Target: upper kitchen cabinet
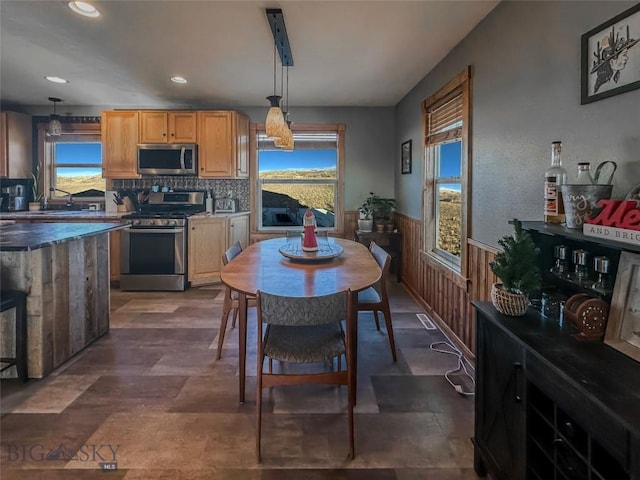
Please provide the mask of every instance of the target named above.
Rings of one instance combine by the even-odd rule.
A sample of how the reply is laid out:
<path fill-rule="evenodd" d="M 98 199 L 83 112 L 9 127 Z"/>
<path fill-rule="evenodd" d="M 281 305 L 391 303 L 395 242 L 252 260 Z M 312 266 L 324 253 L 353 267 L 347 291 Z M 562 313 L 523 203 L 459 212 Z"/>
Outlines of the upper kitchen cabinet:
<path fill-rule="evenodd" d="M 190 111 L 140 111 L 140 143 L 196 143 L 197 127 L 197 117 L 196 112 Z"/>
<path fill-rule="evenodd" d="M 30 178 L 32 170 L 32 124 L 30 115 L 13 112 L 0 112 L 0 177 L 17 178 Z"/>
<path fill-rule="evenodd" d="M 104 111 L 102 114 L 101 127 L 103 162 L 103 178 L 118 179 L 140 178 L 137 170 L 137 148 L 139 133 L 139 111 Z"/>
<path fill-rule="evenodd" d="M 198 115 L 199 176 L 207 178 L 247 178 L 249 174 L 249 117 L 233 111 L 200 111 Z"/>

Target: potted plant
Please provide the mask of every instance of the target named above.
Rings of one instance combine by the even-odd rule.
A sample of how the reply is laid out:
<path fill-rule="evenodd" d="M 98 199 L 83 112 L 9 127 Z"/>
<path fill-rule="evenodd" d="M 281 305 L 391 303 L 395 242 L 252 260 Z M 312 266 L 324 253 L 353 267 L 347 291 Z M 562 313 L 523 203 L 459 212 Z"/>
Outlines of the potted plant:
<path fill-rule="evenodd" d="M 395 199 L 379 197 L 375 196 L 374 201 L 374 218 L 378 230 L 381 231 L 387 226 L 388 231 L 393 231 L 393 213 L 395 209 L 396 201 Z"/>
<path fill-rule="evenodd" d="M 371 191 L 369 195 L 362 205 L 358 208 L 359 214 L 358 227 L 359 231 L 366 232 L 371 232 L 373 227 L 374 203 L 375 198 L 378 198 Z"/>
<path fill-rule="evenodd" d="M 41 209 L 41 201 L 43 197 L 43 194 L 40 190 L 40 183 L 39 179 L 40 169 L 40 165 L 38 164 L 34 172 L 31 173 L 33 182 L 32 187 L 32 199 L 29 203 L 29 211 L 36 211 Z"/>
<path fill-rule="evenodd" d="M 528 305 L 528 293 L 538 288 L 541 283 L 541 274 L 536 262 L 538 251 L 529 233 L 523 229 L 520 220 L 513 219 L 514 232 L 513 236 L 506 236 L 498 241 L 503 250 L 497 254 L 494 261 L 490 263 L 490 267 L 494 274 L 500 279 L 501 283 L 493 284 L 491 294 L 493 304 L 498 311 L 506 315 L 515 316 L 525 315 Z"/>

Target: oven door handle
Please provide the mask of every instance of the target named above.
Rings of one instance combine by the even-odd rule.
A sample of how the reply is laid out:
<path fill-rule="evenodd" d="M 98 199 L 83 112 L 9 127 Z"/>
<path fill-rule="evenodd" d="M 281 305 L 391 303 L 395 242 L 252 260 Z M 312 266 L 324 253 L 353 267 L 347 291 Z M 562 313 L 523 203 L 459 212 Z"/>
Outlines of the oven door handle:
<path fill-rule="evenodd" d="M 136 228 L 128 227 L 124 229 L 124 230 L 130 233 L 132 232 L 149 233 L 183 233 L 185 228 Z"/>

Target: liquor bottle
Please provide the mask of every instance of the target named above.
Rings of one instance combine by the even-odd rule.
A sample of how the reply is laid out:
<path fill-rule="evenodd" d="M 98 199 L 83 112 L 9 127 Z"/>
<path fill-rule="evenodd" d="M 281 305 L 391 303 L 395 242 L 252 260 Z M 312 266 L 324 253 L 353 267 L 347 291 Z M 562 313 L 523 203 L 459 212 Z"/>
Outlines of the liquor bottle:
<path fill-rule="evenodd" d="M 593 179 L 590 172 L 590 163 L 586 162 L 580 162 L 577 167 L 578 168 L 577 175 L 575 182 L 576 185 L 593 185 Z"/>
<path fill-rule="evenodd" d="M 566 170 L 562 167 L 560 154 L 562 147 L 560 141 L 553 141 L 552 147 L 551 167 L 545 171 L 544 208 L 544 221 L 547 223 L 564 223 L 565 219 L 564 207 L 559 186 L 566 183 Z"/>

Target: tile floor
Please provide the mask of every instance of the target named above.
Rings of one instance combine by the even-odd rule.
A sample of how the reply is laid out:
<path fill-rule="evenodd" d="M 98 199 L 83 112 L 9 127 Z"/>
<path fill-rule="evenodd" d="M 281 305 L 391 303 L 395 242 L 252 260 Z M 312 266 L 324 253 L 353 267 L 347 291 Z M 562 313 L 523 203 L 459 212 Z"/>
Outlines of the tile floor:
<path fill-rule="evenodd" d="M 223 294 L 221 286 L 193 288 L 181 293 L 112 291 L 111 331 L 43 380 L 31 380 L 24 385 L 16 380 L 1 380 L 1 449 L 0 479 L 15 479 L 176 479 L 238 479 L 451 480 L 476 479 L 472 466 L 473 397 L 463 397 L 453 391 L 441 374 L 457 365 L 455 357 L 431 351 L 428 345 L 444 338 L 439 331 L 427 331 L 415 316 L 421 310 L 399 284 L 391 282 L 393 320 L 399 361 L 393 364 L 385 331 L 376 331 L 371 313 L 360 314 L 358 401 L 355 412 L 356 458 L 349 462 L 345 388 L 318 386 L 276 388 L 264 391 L 263 440 L 262 464 L 255 462 L 255 314 L 250 312 L 247 402 L 240 406 L 237 397 L 237 328 L 228 331 L 221 361 L 214 360 Z M 118 469 L 104 474 L 99 466 L 116 463 Z"/>

